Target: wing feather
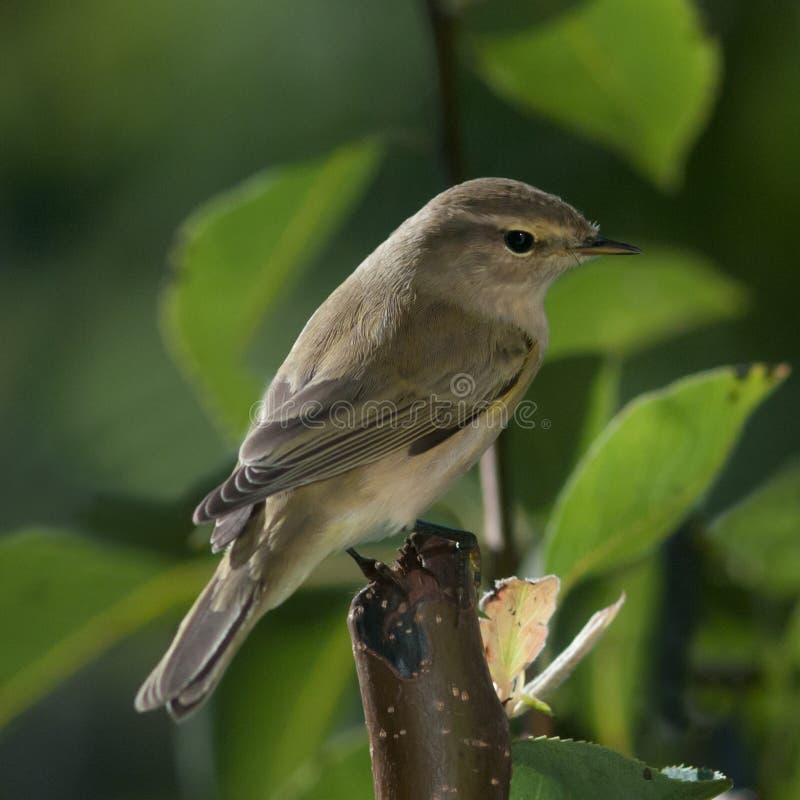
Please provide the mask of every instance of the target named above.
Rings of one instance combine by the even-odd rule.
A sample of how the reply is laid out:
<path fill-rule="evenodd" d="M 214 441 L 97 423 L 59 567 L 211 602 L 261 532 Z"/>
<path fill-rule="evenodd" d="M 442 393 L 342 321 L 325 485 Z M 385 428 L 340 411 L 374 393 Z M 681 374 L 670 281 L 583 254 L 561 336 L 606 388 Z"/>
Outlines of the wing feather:
<path fill-rule="evenodd" d="M 519 328 L 481 319 L 465 319 L 464 312 L 440 302 L 434 307 L 417 302 L 412 317 L 399 320 L 392 331 L 367 347 L 361 339 L 370 325 L 334 326 L 339 333 L 339 343 L 332 344 L 329 331 L 324 344 L 343 354 L 341 364 L 315 354 L 314 330 L 307 327 L 264 398 L 262 417 L 241 444 L 239 463 L 227 480 L 207 495 L 195 511 L 195 523 L 230 517 L 232 523 L 219 538 L 226 542 L 235 537 L 235 527 L 244 516 L 231 516 L 236 512 L 281 491 L 328 478 L 375 461 L 395 451 L 422 443 L 416 453 L 437 445 L 472 420 L 512 386 L 535 345 Z M 457 380 L 467 376 L 469 393 L 460 392 Z M 426 325 L 425 335 L 419 336 L 418 325 Z M 352 343 L 346 337 L 361 336 Z M 423 320 L 412 318 L 421 312 Z M 320 360 L 327 366 L 320 372 Z M 303 359 L 302 352 L 313 354 Z"/>

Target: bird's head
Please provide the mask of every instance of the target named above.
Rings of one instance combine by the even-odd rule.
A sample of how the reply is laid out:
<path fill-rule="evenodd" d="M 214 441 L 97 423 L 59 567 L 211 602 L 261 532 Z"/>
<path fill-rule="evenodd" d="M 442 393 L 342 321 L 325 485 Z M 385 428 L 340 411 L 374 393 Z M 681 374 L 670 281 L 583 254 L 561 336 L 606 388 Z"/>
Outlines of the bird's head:
<path fill-rule="evenodd" d="M 532 303 L 541 303 L 550 284 L 562 272 L 598 255 L 627 255 L 640 253 L 638 247 L 601 238 L 596 224 L 590 222 L 574 208 L 559 198 L 521 182 L 508 179 L 482 178 L 459 184 L 439 194 L 396 232 L 415 256 L 417 280 L 424 290 L 444 294 L 459 302 L 515 318 L 525 314 Z"/>

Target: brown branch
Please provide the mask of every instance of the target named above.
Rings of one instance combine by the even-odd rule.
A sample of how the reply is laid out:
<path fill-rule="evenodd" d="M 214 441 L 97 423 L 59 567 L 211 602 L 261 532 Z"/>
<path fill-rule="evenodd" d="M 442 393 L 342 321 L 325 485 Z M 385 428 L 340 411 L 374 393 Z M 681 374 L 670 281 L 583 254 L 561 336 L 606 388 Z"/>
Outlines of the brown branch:
<path fill-rule="evenodd" d="M 484 509 L 484 538 L 490 554 L 486 571 L 490 580 L 515 574 L 517 569 L 517 554 L 513 539 L 510 516 L 513 505 L 509 490 L 509 481 L 503 466 L 503 460 L 507 455 L 506 441 L 502 437 L 484 453 L 480 460 L 479 467 Z"/>
<path fill-rule="evenodd" d="M 465 180 L 464 160 L 459 117 L 457 73 L 457 32 L 458 19 L 455 9 L 446 7 L 441 0 L 426 0 L 436 54 L 440 117 L 440 147 L 448 183 L 452 185 Z M 508 481 L 503 479 L 502 464 L 505 459 L 506 443 L 502 437 L 481 457 L 479 470 L 484 507 L 484 533 L 491 556 L 487 570 L 490 580 L 515 573 L 517 560 L 513 539 L 512 503 L 507 490 Z"/>
<path fill-rule="evenodd" d="M 448 183 L 452 185 L 464 180 L 463 154 L 458 109 L 456 44 L 457 34 L 457 18 L 454 11 L 444 8 L 440 0 L 425 0 L 431 26 L 434 43 L 437 66 L 441 133 L 440 138 L 441 153 L 447 177 Z"/>
<path fill-rule="evenodd" d="M 376 800 L 458 799 L 463 800 L 507 799 L 511 772 L 509 726 L 503 709 L 495 693 L 484 656 L 477 615 L 476 582 L 480 555 L 474 535 L 419 523 L 407 540 L 398 560 L 391 567 L 362 560 L 362 566 L 373 581 L 352 602 L 348 619 L 369 737 Z"/>

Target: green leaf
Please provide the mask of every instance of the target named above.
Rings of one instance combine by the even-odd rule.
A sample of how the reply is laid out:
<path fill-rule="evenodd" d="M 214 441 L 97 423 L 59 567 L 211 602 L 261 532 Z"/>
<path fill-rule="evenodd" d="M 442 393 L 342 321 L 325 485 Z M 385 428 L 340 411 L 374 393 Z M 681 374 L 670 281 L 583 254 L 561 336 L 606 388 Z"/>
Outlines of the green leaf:
<path fill-rule="evenodd" d="M 548 295 L 547 306 L 552 332 L 547 354 L 549 359 L 598 353 L 617 358 L 625 358 L 664 340 L 709 324 L 741 315 L 747 306 L 746 290 L 742 285 L 715 270 L 705 258 L 691 252 L 653 247 L 638 262 L 622 259 L 601 259 L 565 274 L 554 284 Z"/>
<path fill-rule="evenodd" d="M 707 770 L 683 767 L 670 767 L 663 770 L 647 766 L 644 762 L 626 757 L 595 744 L 557 739 L 539 738 L 516 742 L 512 747 L 513 771 L 510 800 L 572 800 L 576 798 L 635 798 L 639 800 L 699 800 L 716 797 L 731 786 L 730 781 L 719 773 Z"/>
<path fill-rule="evenodd" d="M 697 374 L 635 399 L 614 418 L 574 470 L 557 499 L 545 533 L 545 572 L 561 575 L 564 592 L 580 578 L 632 562 L 646 553 L 673 531 L 709 487 L 731 451 L 748 416 L 789 374 L 786 366 L 771 370 L 763 365 L 754 365 L 743 374 L 727 367 Z"/>
<path fill-rule="evenodd" d="M 51 531 L 29 530 L 0 538 L 0 640 L 14 645 L 0 649 L 0 727 L 37 701 L 50 690 L 115 643 L 172 608 L 190 601 L 210 573 L 208 560 L 192 561 L 173 566 L 134 549 L 108 546 L 73 535 Z"/>
<path fill-rule="evenodd" d="M 708 535 L 723 559 L 729 576 L 735 581 L 769 595 L 796 597 L 800 591 L 800 548 L 797 543 L 800 532 L 800 462 L 795 462 L 781 470 L 748 497 L 716 519 L 709 528 Z"/>
<path fill-rule="evenodd" d="M 663 189 L 678 185 L 689 149 L 708 118 L 719 82 L 721 62 L 718 44 L 705 35 L 691 0 L 593 0 L 547 23 L 508 35 L 476 35 L 479 72 L 498 93 L 525 110 L 542 114 L 622 154 L 643 174 Z"/>
<path fill-rule="evenodd" d="M 362 193 L 378 162 L 379 146 L 373 141 L 341 148 L 325 158 L 269 170 L 211 201 L 192 215 L 182 230 L 180 245 L 175 256 L 176 277 L 164 296 L 163 314 L 165 334 L 173 352 L 227 432 L 239 436 L 248 422 L 248 409 L 261 393 L 263 377 L 250 370 L 245 363 L 246 349 L 270 306 L 321 252 Z"/>
<path fill-rule="evenodd" d="M 294 596 L 284 605 L 266 615 L 251 634 L 218 690 L 218 730 L 224 732 L 218 743 L 222 782 L 228 797 L 282 797 L 283 789 L 294 785 L 310 760 L 319 756 L 345 692 L 355 680 L 351 646 L 345 623 L 348 604 L 347 594 L 340 592 L 305 591 Z"/>

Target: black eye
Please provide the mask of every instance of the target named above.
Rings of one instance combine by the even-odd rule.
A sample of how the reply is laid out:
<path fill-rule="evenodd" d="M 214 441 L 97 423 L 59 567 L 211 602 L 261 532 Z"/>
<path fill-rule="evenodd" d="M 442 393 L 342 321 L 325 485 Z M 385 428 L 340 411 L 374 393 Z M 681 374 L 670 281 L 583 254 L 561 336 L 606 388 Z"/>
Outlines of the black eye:
<path fill-rule="evenodd" d="M 507 247 L 513 252 L 519 254 L 525 253 L 531 250 L 534 242 L 534 236 L 527 231 L 515 230 L 505 232 L 504 240 Z"/>

